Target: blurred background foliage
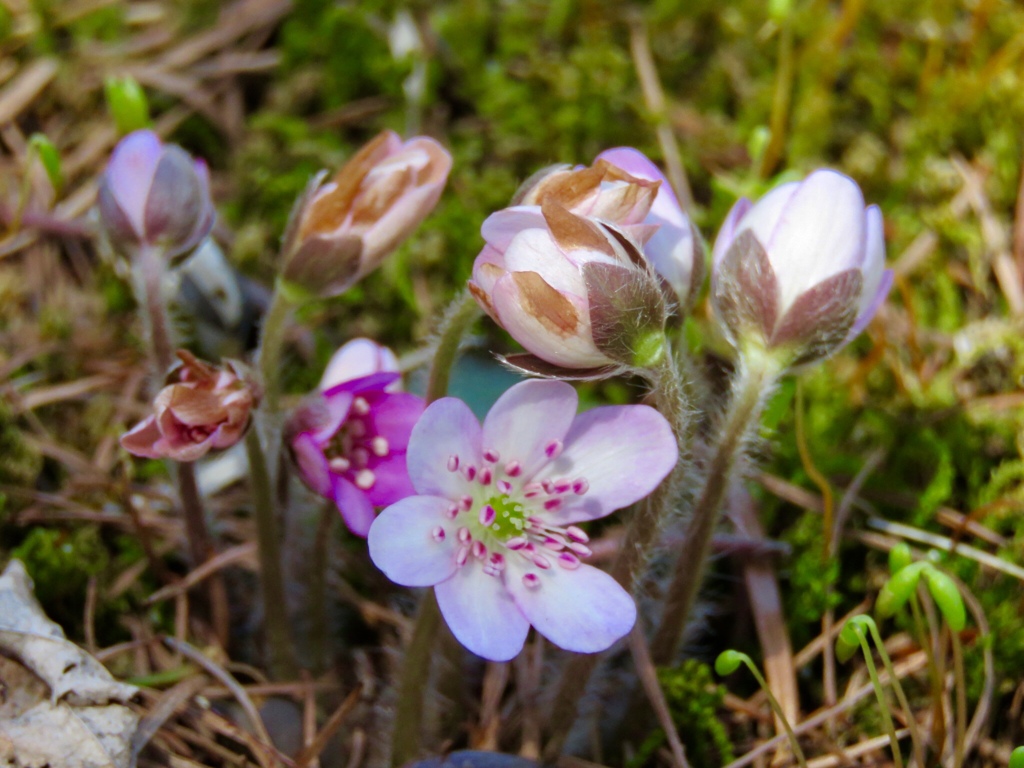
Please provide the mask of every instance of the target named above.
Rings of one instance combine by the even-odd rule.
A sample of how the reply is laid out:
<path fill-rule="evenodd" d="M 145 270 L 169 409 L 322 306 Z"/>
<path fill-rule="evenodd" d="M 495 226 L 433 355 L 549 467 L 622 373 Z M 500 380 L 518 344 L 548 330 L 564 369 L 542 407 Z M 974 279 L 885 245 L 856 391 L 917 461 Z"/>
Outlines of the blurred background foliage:
<path fill-rule="evenodd" d="M 536 169 L 554 163 L 589 163 L 600 150 L 627 143 L 663 162 L 656 126 L 667 125 L 678 145 L 695 202 L 692 213 L 709 242 L 738 195 L 759 195 L 781 177 L 828 165 L 852 175 L 885 215 L 889 259 L 898 277 L 888 304 L 865 334 L 833 360 L 804 375 L 804 433 L 814 465 L 829 479 L 838 499 L 869 461 L 833 568 L 821 568 L 821 517 L 800 507 L 779 486 L 820 494 L 798 452 L 791 386 L 761 450 L 763 474 L 778 481 L 756 495 L 767 534 L 792 546 L 777 563 L 789 632 L 797 649 L 817 635 L 826 606 L 844 614 L 882 583 L 884 558 L 868 520 L 875 517 L 968 542 L 1015 563 L 1024 563 L 1024 322 L 1024 204 L 1020 194 L 1024 122 L 1024 5 L 1008 0 L 657 0 L 646 4 L 604 0 L 294 1 L 260 44 L 275 53 L 274 65 L 241 78 L 241 125 L 231 132 L 198 109 L 176 121 L 169 137 L 210 161 L 222 222 L 217 232 L 234 266 L 258 281 L 272 280 L 275 248 L 292 202 L 316 170 L 335 167 L 382 128 L 434 135 L 456 158 L 450 184 L 436 212 L 386 265 L 345 296 L 303 308 L 313 334 L 289 358 L 290 389 L 298 393 L 314 385 L 325 360 L 341 341 L 365 334 L 408 353 L 428 337 L 438 312 L 465 282 L 481 243 L 479 226 Z M 21 133 L 43 130 L 64 150 L 72 185 L 97 173 L 103 162 L 68 163 L 108 120 L 102 109 L 102 77 L 146 65 L 142 35 L 176 41 L 203 34 L 223 10 L 216 0 L 134 4 L 28 1 L 0 5 L 4 71 L 55 60 L 54 82 L 17 119 Z M 136 362 L 142 358 L 124 285 L 105 261 L 84 284 L 95 298 L 77 296 L 70 318 L 66 291 L 31 293 L 42 277 L 11 258 L 0 263 L 0 314 L 8 362 L 14 338 L 50 351 L 4 370 L 16 389 L 86 374 L 96 352 L 133 343 Z M 59 534 L 15 525 L 2 529 L 0 546 L 27 561 L 43 598 L 79 616 L 88 578 L 110 579 L 132 550 L 117 537 L 99 536 L 91 524 L 55 525 Z M 1021 581 L 953 553 L 943 563 L 973 590 L 991 621 L 999 683 L 996 713 L 1005 712 L 1024 670 L 1024 618 Z M 0 485 L 53 492 L 65 486 L 68 471 L 18 434 L 26 423 L 6 406 L 0 412 Z M 84 452 L 123 427 L 109 422 L 119 395 L 113 391 L 85 403 L 42 406 L 32 415 Z M 637 74 L 637 40 L 647 43 L 667 102 L 664 111 L 651 111 Z M 704 348 L 713 381 L 721 381 L 720 347 L 702 306 L 686 329 Z M 168 81 L 143 80 L 158 119 L 185 98 Z M 587 389 L 589 401 L 622 401 L 642 394 L 635 387 L 614 383 Z M 945 511 L 968 516 L 994 533 L 987 542 L 956 531 Z M 509 350 L 512 342 L 484 323 L 481 349 Z M 728 592 L 731 566 L 722 561 L 710 591 Z M 968 679 L 978 680 L 978 645 L 968 649 Z M 84 496 L 99 504 L 108 492 L 93 487 Z M 816 675 L 800 680 L 818 701 Z M 682 676 L 668 674 L 667 685 L 686 688 Z M 25 507 L 8 493 L 7 507 Z M 674 708 L 686 697 L 670 693 Z"/>

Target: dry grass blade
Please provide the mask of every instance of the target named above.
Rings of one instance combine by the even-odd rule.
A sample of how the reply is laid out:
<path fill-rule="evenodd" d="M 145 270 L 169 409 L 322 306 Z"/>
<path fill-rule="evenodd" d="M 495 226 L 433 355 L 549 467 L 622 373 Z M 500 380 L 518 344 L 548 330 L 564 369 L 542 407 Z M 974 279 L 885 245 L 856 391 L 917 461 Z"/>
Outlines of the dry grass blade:
<path fill-rule="evenodd" d="M 876 751 L 883 751 L 888 747 L 890 740 L 888 735 L 881 735 L 842 749 L 842 755 L 828 755 L 808 761 L 807 768 L 833 768 L 834 766 L 847 765 L 858 758 Z M 896 731 L 897 738 L 901 740 L 908 737 L 910 730 L 905 728 Z"/>
<path fill-rule="evenodd" d="M 294 763 L 296 768 L 305 768 L 310 762 L 321 754 L 329 741 L 340 727 L 358 702 L 363 687 L 357 684 L 356 688 L 351 692 L 323 726 L 309 745 L 304 748 L 296 757 Z"/>
<path fill-rule="evenodd" d="M 43 58 L 33 62 L 26 67 L 0 91 L 0 126 L 9 123 L 18 117 L 56 77 L 59 65 L 55 59 Z"/>
<path fill-rule="evenodd" d="M 766 678 L 787 719 L 793 723 L 799 718 L 800 706 L 793 652 L 784 617 L 778 582 L 770 562 L 763 559 L 751 559 L 744 562 L 743 572 L 758 636 L 763 652 Z M 730 499 L 730 516 L 740 531 L 753 539 L 764 539 L 765 535 L 756 514 L 751 497 L 741 486 L 737 486 Z M 781 722 L 776 722 L 777 730 L 781 731 L 783 727 Z"/>
<path fill-rule="evenodd" d="M 690 768 L 685 755 L 685 751 L 671 716 L 667 702 L 658 680 L 656 670 L 639 620 L 629 635 L 629 646 L 638 676 L 651 705 L 669 743 L 672 758 L 675 768 Z"/>
<path fill-rule="evenodd" d="M 873 684 L 869 683 L 848 692 L 844 699 L 834 706 L 817 712 L 802 722 L 793 726 L 793 733 L 798 736 L 811 732 L 826 722 L 848 711 L 862 700 L 874 694 Z M 752 763 L 759 758 L 777 748 L 787 740 L 788 736 L 784 733 L 765 741 L 723 768 L 741 768 Z M 901 679 L 925 668 L 927 661 L 926 654 L 922 651 L 912 654 L 894 665 L 895 672 Z M 889 683 L 888 674 L 882 669 L 879 673 L 879 678 L 883 686 Z"/>
<path fill-rule="evenodd" d="M 137 730 L 131 741 L 131 759 L 133 765 L 140 753 L 171 716 L 184 704 L 199 692 L 208 682 L 204 675 L 195 675 L 180 682 L 162 694 L 148 713 L 140 722 Z"/>
<path fill-rule="evenodd" d="M 164 637 L 163 642 L 173 650 L 181 654 L 201 667 L 227 687 L 231 691 L 249 719 L 254 732 L 264 745 L 273 749 L 273 743 L 255 706 L 245 689 L 235 680 L 233 676 L 222 667 L 214 662 L 188 643 L 171 637 Z"/>
<path fill-rule="evenodd" d="M 224 568 L 237 562 L 246 561 L 252 562 L 256 551 L 256 542 L 250 542 L 232 547 L 211 558 L 190 572 L 182 579 L 155 592 L 144 601 L 144 605 L 151 605 L 182 594 Z"/>

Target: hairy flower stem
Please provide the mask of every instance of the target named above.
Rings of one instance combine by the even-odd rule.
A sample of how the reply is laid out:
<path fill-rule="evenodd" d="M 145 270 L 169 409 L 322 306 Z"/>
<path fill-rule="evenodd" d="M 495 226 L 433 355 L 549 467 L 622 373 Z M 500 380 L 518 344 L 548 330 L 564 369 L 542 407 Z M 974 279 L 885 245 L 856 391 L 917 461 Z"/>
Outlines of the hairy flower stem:
<path fill-rule="evenodd" d="M 158 390 L 174 362 L 174 344 L 168 310 L 164 300 L 163 287 L 166 259 L 160 248 L 145 247 L 137 255 L 137 277 L 141 303 L 145 307 L 144 319 L 151 346 L 154 375 L 154 387 Z M 199 567 L 214 555 L 215 549 L 206 522 L 202 501 L 192 463 L 179 462 L 174 471 L 183 513 L 190 560 L 193 568 Z M 229 614 L 227 594 L 222 575 L 218 572 L 211 575 L 207 581 L 207 597 L 214 630 L 219 642 L 226 648 L 229 638 Z"/>
<path fill-rule="evenodd" d="M 712 535 L 715 529 L 724 498 L 735 478 L 750 435 L 759 423 L 760 415 L 780 372 L 780 365 L 767 356 L 743 353 L 739 359 L 730 401 L 717 442 L 714 446 L 702 488 L 685 531 L 683 542 L 668 591 L 661 621 L 653 637 L 651 653 L 655 663 L 661 665 L 670 663 L 674 657 L 706 571 Z"/>
<path fill-rule="evenodd" d="M 665 354 L 654 377 L 652 394 L 654 404 L 671 425 L 679 446 L 679 460 L 673 471 L 650 496 L 637 506 L 610 574 L 628 591 L 632 593 L 647 561 L 651 549 L 660 536 L 667 514 L 679 500 L 680 485 L 690 469 L 692 463 L 690 449 L 695 424 L 689 395 L 693 386 L 681 376 L 673 355 Z M 544 761 L 555 762 L 577 716 L 579 702 L 600 659 L 600 654 L 578 654 L 570 658 L 564 667 L 555 696 L 548 727 L 550 735 L 544 751 Z"/>
<path fill-rule="evenodd" d="M 286 296 L 279 283 L 275 288 L 269 308 L 263 320 L 259 351 L 259 363 L 264 391 L 264 403 L 268 412 L 275 413 L 280 409 L 280 364 L 285 336 L 294 306 L 293 302 Z"/>
<path fill-rule="evenodd" d="M 392 766 L 400 766 L 418 756 L 424 703 L 430 672 L 430 662 L 441 621 L 441 616 L 433 590 L 428 590 L 423 596 L 416 616 L 413 633 L 402 664 L 392 740 Z M 453 301 L 446 311 L 439 330 L 430 370 L 425 398 L 427 405 L 447 394 L 451 371 L 457 356 L 461 339 L 482 312 L 467 290 Z"/>
<path fill-rule="evenodd" d="M 266 632 L 269 649 L 271 675 L 278 679 L 292 679 L 298 674 L 290 637 L 287 614 L 280 543 L 280 534 L 273 503 L 273 487 L 258 429 L 255 423 L 247 432 L 245 441 L 249 463 L 252 495 L 256 517 L 257 539 L 261 576 Z"/>

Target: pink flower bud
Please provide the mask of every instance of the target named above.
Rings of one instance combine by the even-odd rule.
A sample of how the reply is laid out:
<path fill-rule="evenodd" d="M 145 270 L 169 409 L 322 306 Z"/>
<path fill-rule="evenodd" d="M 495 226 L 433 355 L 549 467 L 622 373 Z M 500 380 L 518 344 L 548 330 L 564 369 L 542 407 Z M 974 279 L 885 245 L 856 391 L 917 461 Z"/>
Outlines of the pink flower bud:
<path fill-rule="evenodd" d="M 168 377 L 168 384 L 158 393 L 153 404 L 154 413 L 123 436 L 120 442 L 124 448 L 135 455 L 150 458 L 167 458 L 187 462 L 196 460 L 211 450 L 230 447 L 242 437 L 249 422 L 250 412 L 257 398 L 253 387 L 241 377 L 233 363 L 218 369 L 199 360 L 184 350 L 179 350 L 178 355 L 182 362 Z"/>
<path fill-rule="evenodd" d="M 209 192 L 209 178 L 205 162 L 192 158 L 177 145 L 164 145 L 153 131 L 141 130 L 127 135 L 115 148 L 102 178 L 99 193 L 99 208 L 103 225 L 115 246 L 130 253 L 141 247 L 160 248 L 168 258 L 184 255 L 194 248 L 210 233 L 214 220 L 214 212 Z"/>
<path fill-rule="evenodd" d="M 339 294 L 377 267 L 382 260 L 400 245 L 434 208 L 445 185 L 451 166 L 451 156 L 437 141 L 426 137 L 416 137 L 404 143 L 393 131 L 384 131 L 363 148 L 328 182 L 320 185 L 318 180 L 299 203 L 285 238 L 287 259 L 283 273 L 285 279 L 321 296 L 331 296 Z"/>
<path fill-rule="evenodd" d="M 510 362 L 532 372 L 564 375 L 564 369 L 576 369 L 578 376 L 604 376 L 627 367 L 644 366 L 637 358 L 638 345 L 651 338 L 661 338 L 666 316 L 665 300 L 659 281 L 634 240 L 616 226 L 574 214 L 558 203 L 548 200 L 541 206 L 517 206 L 494 213 L 484 222 L 482 232 L 487 244 L 476 260 L 469 289 L 482 307 L 539 361 L 516 356 Z"/>
<path fill-rule="evenodd" d="M 601 152 L 591 167 L 554 166 L 535 175 L 521 187 L 514 200 L 516 205 L 541 205 L 544 201 L 557 202 L 576 214 L 616 224 L 642 246 L 644 255 L 675 294 L 682 312 L 692 306 L 702 286 L 705 273 L 703 244 L 700 235 L 680 205 L 668 181 L 655 164 L 639 151 L 629 147 L 621 147 Z"/>
<path fill-rule="evenodd" d="M 816 361 L 836 351 L 865 327 L 889 291 L 893 275 L 886 267 L 882 214 L 876 205 L 865 207 L 861 191 L 853 180 L 833 170 L 818 170 L 801 182 L 792 182 L 776 187 L 754 205 L 744 198 L 737 202 L 724 223 L 714 246 L 711 298 L 718 316 L 734 343 L 741 347 L 751 344 L 787 355 L 793 365 Z"/>

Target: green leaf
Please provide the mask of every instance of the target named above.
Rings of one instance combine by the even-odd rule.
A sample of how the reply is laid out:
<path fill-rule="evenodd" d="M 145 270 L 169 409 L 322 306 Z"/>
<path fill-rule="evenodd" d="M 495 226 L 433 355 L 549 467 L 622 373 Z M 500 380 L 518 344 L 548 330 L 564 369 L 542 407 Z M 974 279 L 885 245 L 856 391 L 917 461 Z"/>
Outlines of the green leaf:
<path fill-rule="evenodd" d="M 933 567 L 929 567 L 923 572 L 929 592 L 942 613 L 949 627 L 956 632 L 962 631 L 966 624 L 966 612 L 962 597 L 956 584 L 951 577 Z"/>
<path fill-rule="evenodd" d="M 911 550 L 909 546 L 904 542 L 899 542 L 890 550 L 888 560 L 891 574 L 895 574 L 913 562 Z"/>
<path fill-rule="evenodd" d="M 1008 768 L 1024 768 L 1024 746 L 1020 746 L 1015 748 L 1011 754 L 1008 764 Z"/>
<path fill-rule="evenodd" d="M 743 653 L 731 649 L 722 652 L 716 659 L 714 667 L 717 674 L 721 676 L 728 676 L 735 672 L 743 663 L 746 657 Z"/>
<path fill-rule="evenodd" d="M 929 563 L 920 561 L 906 566 L 893 574 L 880 591 L 876 604 L 876 610 L 879 616 L 885 618 L 893 615 L 903 607 L 915 591 L 923 570 L 931 567 Z"/>
<path fill-rule="evenodd" d="M 130 77 L 108 77 L 105 82 L 105 94 L 109 109 L 117 127 L 119 134 L 124 135 L 149 126 L 150 120 L 148 101 L 144 91 L 137 81 Z"/>
<path fill-rule="evenodd" d="M 30 150 L 36 154 L 44 168 L 56 193 L 63 187 L 63 176 L 60 156 L 58 151 L 49 139 L 43 133 L 33 133 L 30 137 L 28 143 Z"/>

